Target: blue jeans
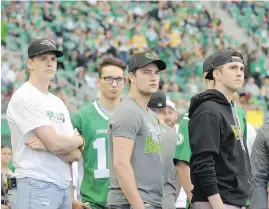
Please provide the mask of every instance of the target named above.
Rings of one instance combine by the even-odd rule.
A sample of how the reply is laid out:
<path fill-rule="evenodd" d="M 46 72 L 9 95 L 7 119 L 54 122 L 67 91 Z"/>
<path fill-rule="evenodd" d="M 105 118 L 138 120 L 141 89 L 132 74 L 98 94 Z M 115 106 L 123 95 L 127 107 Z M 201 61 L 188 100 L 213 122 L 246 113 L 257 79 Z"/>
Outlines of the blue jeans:
<path fill-rule="evenodd" d="M 31 178 L 22 178 L 17 180 L 17 189 L 13 189 L 8 191 L 8 200 L 12 209 L 51 209 L 72 209 L 72 202 L 69 188 L 61 189 L 56 185 L 52 183 L 46 182 Z"/>
<path fill-rule="evenodd" d="M 123 205 L 119 205 L 111 206 L 107 206 L 108 209 L 132 209 L 132 208 L 129 204 L 125 204 Z M 160 209 L 162 208 L 157 207 L 147 204 L 145 204 L 145 209 Z"/>

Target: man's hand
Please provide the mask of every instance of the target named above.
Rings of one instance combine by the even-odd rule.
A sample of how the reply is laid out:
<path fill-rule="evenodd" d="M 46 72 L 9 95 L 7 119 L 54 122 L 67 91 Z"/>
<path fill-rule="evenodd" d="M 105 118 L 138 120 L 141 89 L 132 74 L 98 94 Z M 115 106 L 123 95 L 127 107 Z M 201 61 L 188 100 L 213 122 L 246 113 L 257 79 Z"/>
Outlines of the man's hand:
<path fill-rule="evenodd" d="M 36 136 L 31 136 L 25 143 L 25 145 L 33 149 L 34 150 L 44 151 L 48 151 L 47 147 L 43 144 L 41 140 Z"/>
<path fill-rule="evenodd" d="M 76 136 L 80 136 L 80 135 L 77 129 L 75 127 L 74 132 L 75 137 Z"/>
<path fill-rule="evenodd" d="M 214 194 L 216 195 L 209 196 L 208 199 L 212 208 L 215 209 L 225 209 L 225 207 L 219 194 Z"/>
<path fill-rule="evenodd" d="M 79 133 L 77 129 L 75 127 L 74 132 L 74 136 L 81 136 L 83 140 L 83 145 L 82 145 L 79 147 L 78 148 L 80 151 L 82 153 L 84 149 L 84 145 L 85 143 L 84 139 Z"/>
<path fill-rule="evenodd" d="M 6 205 L 2 205 L 1 203 L 1 209 L 10 209 L 10 207 Z"/>
<path fill-rule="evenodd" d="M 191 202 L 193 194 L 191 192 L 187 194 L 186 194 L 189 201 Z"/>
<path fill-rule="evenodd" d="M 91 209 L 91 208 L 88 204 L 79 202 L 75 200 L 72 200 L 72 209 Z"/>

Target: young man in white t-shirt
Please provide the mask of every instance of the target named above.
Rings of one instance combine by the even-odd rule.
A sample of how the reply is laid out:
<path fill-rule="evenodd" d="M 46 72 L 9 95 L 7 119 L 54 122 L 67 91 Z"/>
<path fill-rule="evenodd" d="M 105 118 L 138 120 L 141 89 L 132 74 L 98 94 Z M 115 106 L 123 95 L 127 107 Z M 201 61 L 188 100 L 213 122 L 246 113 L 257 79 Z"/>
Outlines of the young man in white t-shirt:
<path fill-rule="evenodd" d="M 53 41 L 45 39 L 39 39 L 32 42 L 28 48 L 28 66 L 30 73 L 30 79 L 16 91 L 15 91 L 8 106 L 7 113 L 7 117 L 11 135 L 11 140 L 13 152 L 13 162 L 15 167 L 14 178 L 10 180 L 9 199 L 10 205 L 12 209 L 38 208 L 55 209 L 72 209 L 72 200 L 69 189 L 71 179 L 69 163 L 78 159 L 82 156 L 80 150 L 83 145 L 83 139 L 73 129 L 68 111 L 62 100 L 48 92 L 49 85 L 55 74 L 57 66 L 57 58 L 62 56 L 63 52 L 57 50 L 56 45 Z"/>

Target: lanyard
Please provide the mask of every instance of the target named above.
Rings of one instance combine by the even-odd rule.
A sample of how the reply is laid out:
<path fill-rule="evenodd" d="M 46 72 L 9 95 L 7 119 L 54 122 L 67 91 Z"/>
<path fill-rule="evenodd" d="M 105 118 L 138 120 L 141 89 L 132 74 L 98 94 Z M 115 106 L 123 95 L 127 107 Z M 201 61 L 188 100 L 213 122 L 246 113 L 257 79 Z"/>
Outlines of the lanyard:
<path fill-rule="evenodd" d="M 239 134 L 239 138 L 242 149 L 246 154 L 246 150 L 243 142 L 243 133 L 238 117 L 236 105 L 232 100 L 231 104 L 233 116 L 235 123 L 235 124 L 237 127 L 240 133 Z"/>

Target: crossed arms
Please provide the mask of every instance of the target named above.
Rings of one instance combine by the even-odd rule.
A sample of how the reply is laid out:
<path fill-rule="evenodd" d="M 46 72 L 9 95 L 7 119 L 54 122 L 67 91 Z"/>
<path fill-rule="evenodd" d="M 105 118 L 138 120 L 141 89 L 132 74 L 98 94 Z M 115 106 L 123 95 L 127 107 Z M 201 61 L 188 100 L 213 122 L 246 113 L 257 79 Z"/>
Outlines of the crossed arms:
<path fill-rule="evenodd" d="M 75 135 L 73 136 L 60 135 L 56 133 L 53 127 L 49 125 L 45 125 L 34 129 L 35 136 L 30 137 L 25 143 L 25 145 L 35 150 L 44 151 L 53 153 L 66 162 L 70 162 L 77 161 L 81 158 L 81 152 L 79 148 L 83 146 L 84 142 L 83 143 L 83 138 L 79 135 L 77 131 L 75 129 Z"/>

